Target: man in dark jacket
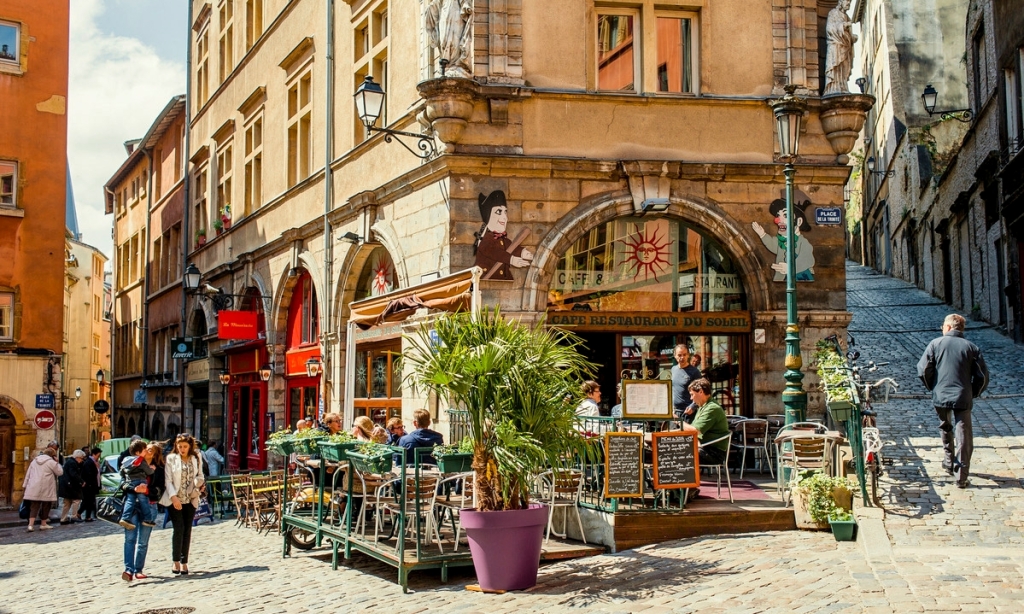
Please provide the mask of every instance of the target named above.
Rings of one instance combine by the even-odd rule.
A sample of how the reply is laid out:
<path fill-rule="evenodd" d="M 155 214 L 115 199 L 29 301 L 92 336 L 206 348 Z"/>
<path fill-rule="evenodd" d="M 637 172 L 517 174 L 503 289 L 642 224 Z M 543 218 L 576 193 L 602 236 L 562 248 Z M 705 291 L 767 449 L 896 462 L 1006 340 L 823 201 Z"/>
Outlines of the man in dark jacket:
<path fill-rule="evenodd" d="M 443 436 L 439 433 L 430 429 L 431 421 L 430 415 L 426 410 L 418 409 L 413 412 L 413 423 L 416 429 L 410 433 L 401 437 L 398 441 L 398 445 L 405 448 L 412 453 L 406 455 L 406 462 L 412 464 L 415 458 L 413 450 L 425 447 L 432 448 L 443 443 Z M 423 455 L 420 462 L 437 464 L 435 458 L 429 455 Z"/>
<path fill-rule="evenodd" d="M 58 494 L 63 500 L 60 518 L 60 525 L 71 524 L 72 520 L 69 516 L 75 516 L 82 501 L 84 481 L 82 477 L 81 466 L 86 456 L 82 450 L 75 450 L 72 456 L 66 458 L 63 467 L 63 473 L 58 482 Z"/>
<path fill-rule="evenodd" d="M 971 412 L 973 400 L 983 392 L 988 383 L 988 371 L 980 350 L 976 345 L 964 338 L 965 319 L 956 313 L 945 318 L 942 328 L 943 336 L 930 342 L 918 364 L 918 374 L 927 389 L 932 392 L 932 400 L 940 420 L 940 427 L 945 456 L 943 466 L 949 474 L 955 476 L 958 488 L 967 488 L 971 457 L 973 452 L 973 442 Z"/>

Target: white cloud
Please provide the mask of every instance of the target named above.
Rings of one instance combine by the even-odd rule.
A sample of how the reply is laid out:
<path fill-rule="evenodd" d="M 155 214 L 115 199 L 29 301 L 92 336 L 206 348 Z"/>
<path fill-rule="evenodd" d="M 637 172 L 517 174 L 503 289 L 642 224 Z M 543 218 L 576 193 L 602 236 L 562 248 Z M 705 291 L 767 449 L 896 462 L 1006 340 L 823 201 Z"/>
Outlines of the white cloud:
<path fill-rule="evenodd" d="M 176 63 L 161 59 L 154 49 L 136 38 L 112 35 L 101 31 L 96 24 L 97 17 L 104 11 L 104 0 L 76 0 L 71 3 L 68 150 L 80 226 L 84 241 L 111 255 L 111 230 L 113 218 L 104 213 L 103 186 L 126 158 L 123 142 L 142 137 L 172 96 L 185 93 L 185 62 Z"/>

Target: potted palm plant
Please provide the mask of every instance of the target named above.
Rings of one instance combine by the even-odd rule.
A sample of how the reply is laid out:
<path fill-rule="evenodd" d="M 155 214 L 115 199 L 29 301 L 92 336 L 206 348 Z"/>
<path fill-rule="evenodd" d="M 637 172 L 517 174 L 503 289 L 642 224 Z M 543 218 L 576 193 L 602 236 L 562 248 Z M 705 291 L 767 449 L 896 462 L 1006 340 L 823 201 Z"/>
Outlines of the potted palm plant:
<path fill-rule="evenodd" d="M 577 350 L 582 340 L 568 332 L 545 328 L 543 322 L 530 326 L 504 318 L 497 310 L 451 314 L 421 325 L 417 333 L 406 337 L 410 349 L 404 354 L 411 382 L 418 390 L 427 389 L 467 412 L 475 478 L 475 510 L 462 511 L 462 526 L 467 529 L 474 565 L 481 588 L 488 590 L 521 590 L 536 584 L 544 526 L 549 515 L 545 505 L 531 500 L 530 487 L 535 475 L 546 469 L 565 470 L 579 457 L 596 453 L 577 430 L 575 408 L 582 395 L 579 384 L 590 377 L 593 367 Z"/>

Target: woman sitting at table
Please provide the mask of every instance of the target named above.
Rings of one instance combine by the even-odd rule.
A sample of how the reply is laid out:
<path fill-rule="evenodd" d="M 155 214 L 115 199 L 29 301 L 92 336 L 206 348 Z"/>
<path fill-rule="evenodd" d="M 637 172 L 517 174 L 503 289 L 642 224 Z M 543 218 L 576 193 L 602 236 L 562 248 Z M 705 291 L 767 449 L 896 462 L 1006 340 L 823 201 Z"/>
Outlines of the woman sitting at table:
<path fill-rule="evenodd" d="M 370 418 L 366 416 L 358 416 L 354 421 L 351 433 L 356 439 L 362 442 L 385 443 L 387 440 L 387 433 L 378 425 L 374 425 Z"/>

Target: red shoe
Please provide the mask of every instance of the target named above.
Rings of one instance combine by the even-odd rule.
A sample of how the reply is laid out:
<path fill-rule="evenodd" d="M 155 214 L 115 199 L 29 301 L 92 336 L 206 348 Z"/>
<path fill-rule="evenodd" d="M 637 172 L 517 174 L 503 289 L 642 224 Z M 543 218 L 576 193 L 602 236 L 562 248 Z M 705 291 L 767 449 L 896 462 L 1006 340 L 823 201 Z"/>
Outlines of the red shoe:
<path fill-rule="evenodd" d="M 131 582 L 133 578 L 133 574 L 132 573 L 128 571 L 124 571 L 121 576 L 123 581 Z"/>
<path fill-rule="evenodd" d="M 138 580 L 143 580 L 148 579 L 148 576 L 143 573 L 134 573 L 134 578 Z"/>

